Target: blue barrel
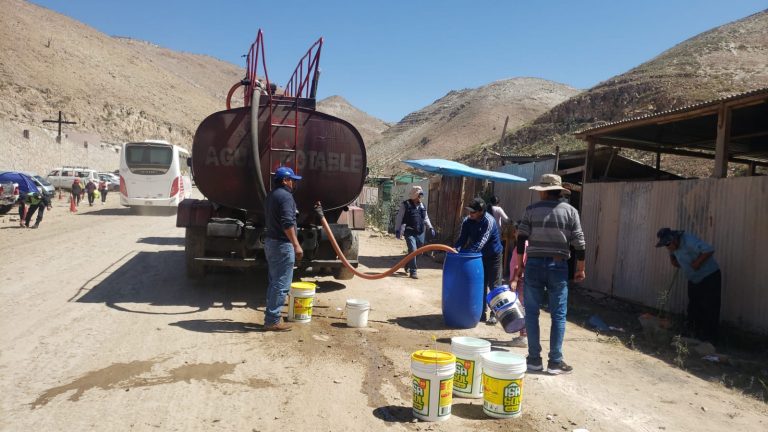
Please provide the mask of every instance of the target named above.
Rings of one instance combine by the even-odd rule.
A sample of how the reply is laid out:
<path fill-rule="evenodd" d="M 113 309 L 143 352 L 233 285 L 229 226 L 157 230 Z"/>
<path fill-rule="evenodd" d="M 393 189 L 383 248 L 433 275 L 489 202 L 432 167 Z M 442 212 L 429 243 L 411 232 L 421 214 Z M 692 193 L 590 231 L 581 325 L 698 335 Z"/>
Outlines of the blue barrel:
<path fill-rule="evenodd" d="M 442 308 L 445 325 L 452 328 L 474 328 L 478 323 L 483 310 L 483 287 L 484 281 L 482 257 L 482 253 L 447 253 L 443 269 L 442 298 Z"/>

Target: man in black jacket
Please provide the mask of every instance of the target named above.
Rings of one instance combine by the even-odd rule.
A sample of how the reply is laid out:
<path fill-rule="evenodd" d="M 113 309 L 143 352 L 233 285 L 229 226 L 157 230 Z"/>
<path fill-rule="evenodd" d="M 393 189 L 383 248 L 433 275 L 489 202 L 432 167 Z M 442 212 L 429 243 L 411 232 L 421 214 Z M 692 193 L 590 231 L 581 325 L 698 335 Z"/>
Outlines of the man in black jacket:
<path fill-rule="evenodd" d="M 20 216 L 23 211 L 23 206 L 28 206 L 26 217 L 23 225 L 28 229 L 32 217 L 36 211 L 38 212 L 35 224 L 30 228 L 38 228 L 43 218 L 44 212 L 47 208 L 49 210 L 52 208 L 50 200 L 46 195 L 39 192 L 30 192 L 25 195 L 21 204 L 20 202 Z"/>
<path fill-rule="evenodd" d="M 296 205 L 293 195 L 296 181 L 302 179 L 290 167 L 279 167 L 274 174 L 273 183 L 273 189 L 267 197 L 265 202 L 266 236 L 264 248 L 268 266 L 269 281 L 267 291 L 267 303 L 265 312 L 264 327 L 266 331 L 287 331 L 291 329 L 290 325 L 281 321 L 281 310 L 293 278 L 293 269 L 295 262 L 303 258 L 303 251 L 298 241 L 296 230 Z"/>

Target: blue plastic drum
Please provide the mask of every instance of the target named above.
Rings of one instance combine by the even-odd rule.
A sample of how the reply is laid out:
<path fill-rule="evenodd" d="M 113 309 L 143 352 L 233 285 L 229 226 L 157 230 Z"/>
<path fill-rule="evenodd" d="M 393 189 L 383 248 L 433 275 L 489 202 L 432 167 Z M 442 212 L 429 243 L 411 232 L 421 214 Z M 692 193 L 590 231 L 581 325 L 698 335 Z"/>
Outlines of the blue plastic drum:
<path fill-rule="evenodd" d="M 452 328 L 472 328 L 477 325 L 483 310 L 483 289 L 484 279 L 482 259 L 482 253 L 447 253 L 443 269 L 442 296 L 442 311 L 445 325 Z"/>

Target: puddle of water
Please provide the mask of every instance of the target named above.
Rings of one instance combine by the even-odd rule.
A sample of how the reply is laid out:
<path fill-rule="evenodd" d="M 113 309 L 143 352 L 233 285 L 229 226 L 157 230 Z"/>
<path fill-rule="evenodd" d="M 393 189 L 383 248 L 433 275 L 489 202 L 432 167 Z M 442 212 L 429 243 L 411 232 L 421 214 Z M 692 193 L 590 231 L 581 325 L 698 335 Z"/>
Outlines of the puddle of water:
<path fill-rule="evenodd" d="M 233 373 L 238 363 L 219 362 L 196 364 L 186 364 L 175 368 L 168 371 L 167 375 L 162 376 L 141 378 L 141 374 L 149 373 L 157 361 L 136 361 L 129 363 L 118 363 L 99 370 L 90 372 L 70 383 L 47 390 L 31 404 L 31 410 L 45 405 L 57 396 L 71 391 L 75 392 L 67 399 L 77 402 L 86 391 L 96 388 L 106 390 L 118 388 L 127 388 L 148 387 L 183 382 L 190 383 L 194 380 L 230 384 L 245 385 L 255 389 L 271 387 L 275 385 L 264 379 L 250 378 L 243 382 L 227 379 L 223 377 Z"/>

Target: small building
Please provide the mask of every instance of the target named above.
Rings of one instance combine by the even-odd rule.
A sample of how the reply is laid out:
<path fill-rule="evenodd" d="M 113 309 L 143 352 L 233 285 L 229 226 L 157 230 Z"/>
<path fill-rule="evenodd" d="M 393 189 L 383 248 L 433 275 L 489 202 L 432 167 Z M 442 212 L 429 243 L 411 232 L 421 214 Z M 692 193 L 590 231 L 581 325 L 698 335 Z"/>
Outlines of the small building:
<path fill-rule="evenodd" d="M 624 300 L 682 314 L 687 303 L 687 281 L 670 265 L 667 250 L 654 248 L 656 231 L 661 227 L 687 230 L 715 246 L 715 256 L 723 273 L 721 321 L 742 329 L 764 333 L 768 333 L 768 254 L 765 250 L 768 239 L 768 124 L 768 87 L 682 108 L 606 124 L 579 132 L 575 136 L 587 142 L 587 155 L 583 173 L 581 209 L 582 223 L 587 242 L 586 285 L 590 288 Z M 594 177 L 602 147 L 633 149 L 656 153 L 656 169 L 660 168 L 660 154 L 671 154 L 712 160 L 712 177 L 697 179 L 605 182 Z M 745 176 L 728 178 L 728 165 L 743 164 Z"/>

